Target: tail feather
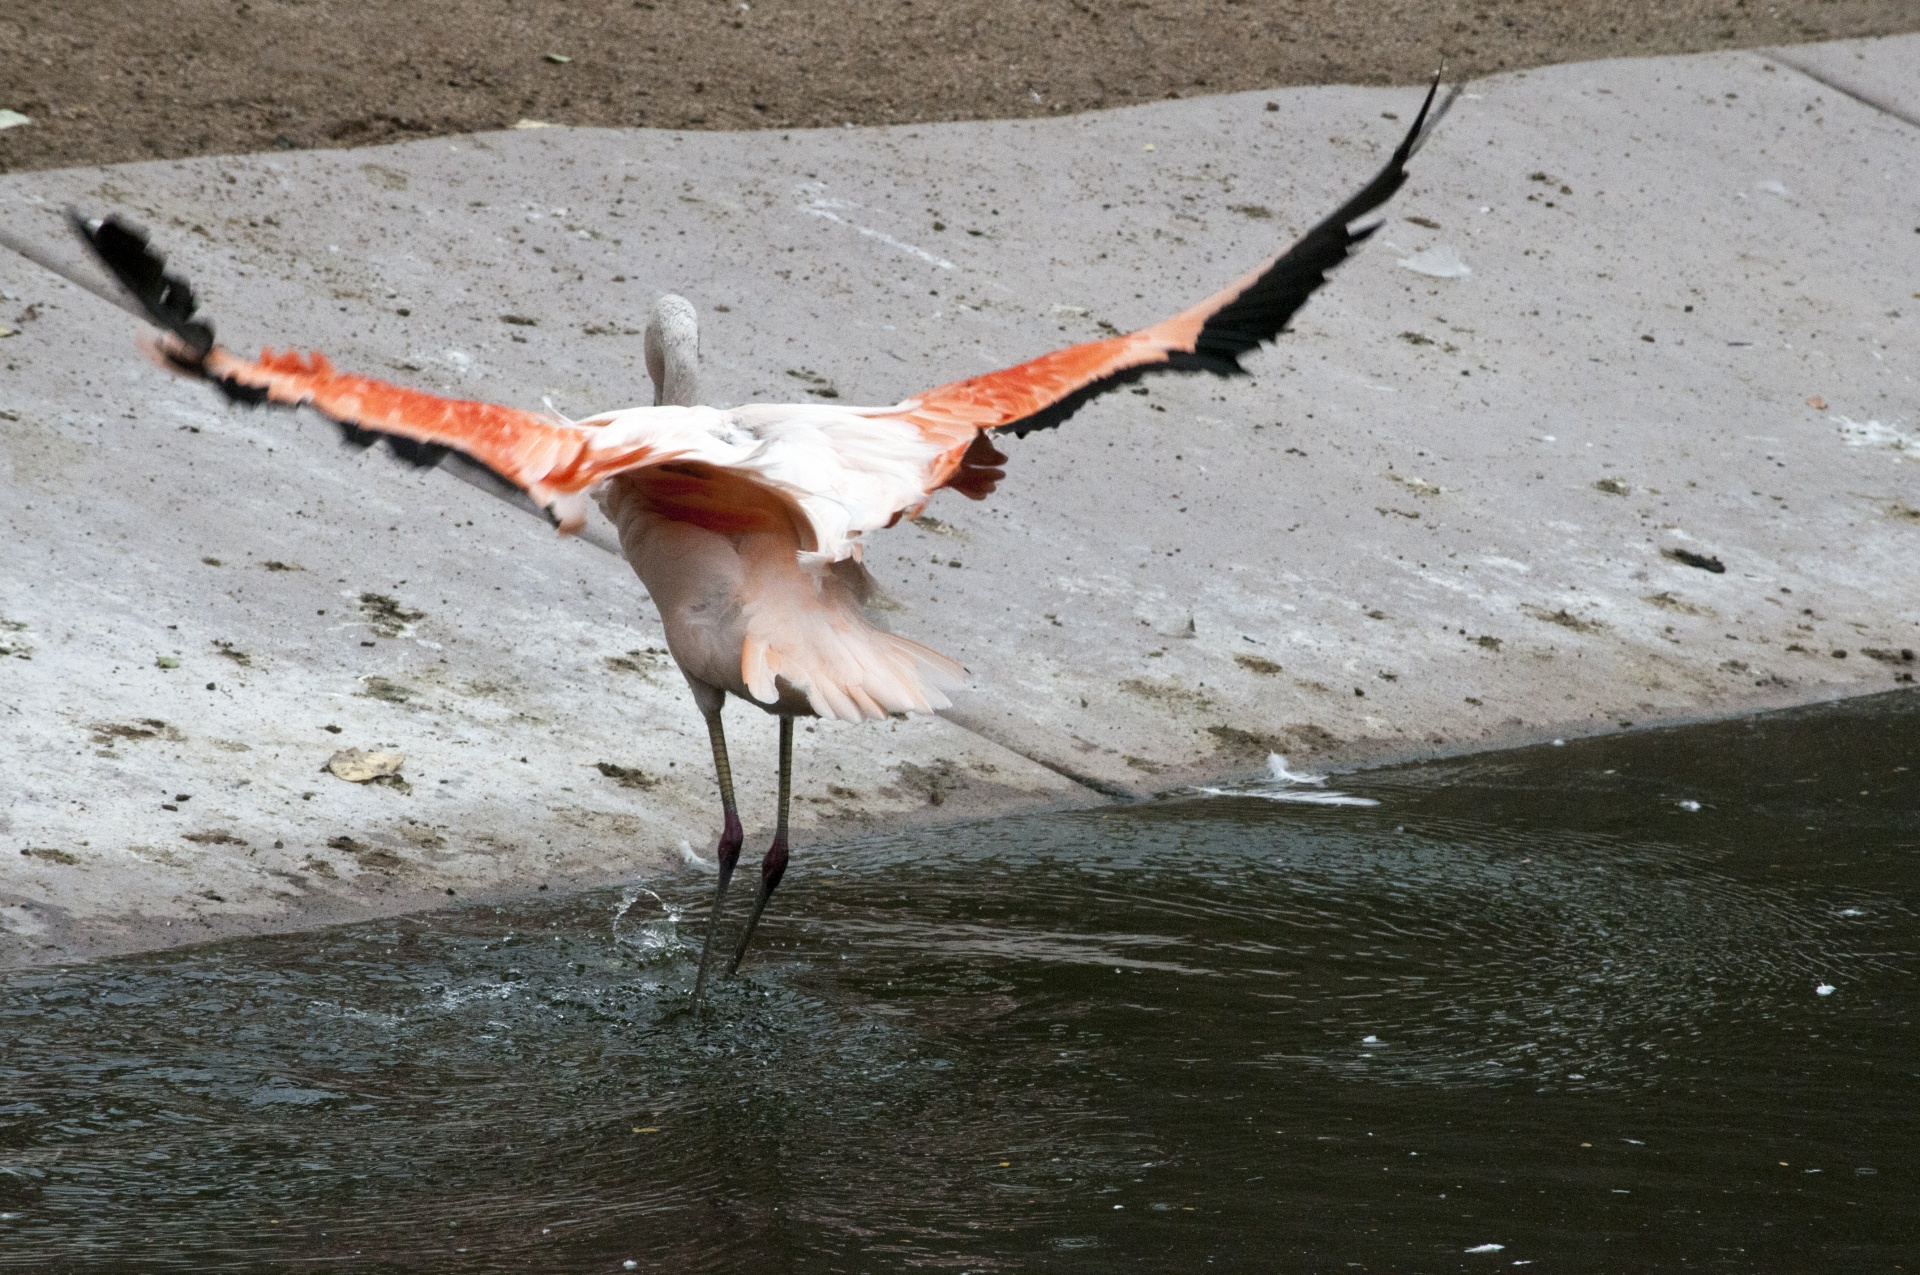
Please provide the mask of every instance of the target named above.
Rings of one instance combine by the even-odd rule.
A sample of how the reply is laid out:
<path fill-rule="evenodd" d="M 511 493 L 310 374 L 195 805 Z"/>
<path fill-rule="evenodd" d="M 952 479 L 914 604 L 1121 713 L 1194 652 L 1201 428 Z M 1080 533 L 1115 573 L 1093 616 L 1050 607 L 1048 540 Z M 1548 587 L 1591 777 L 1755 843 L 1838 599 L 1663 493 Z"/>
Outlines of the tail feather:
<path fill-rule="evenodd" d="M 965 684 L 965 667 L 926 646 L 876 628 L 863 614 L 853 589 L 828 566 L 805 566 L 795 560 L 790 542 L 771 542 L 763 554 L 751 554 L 744 615 L 746 632 L 741 649 L 740 678 L 755 699 L 768 705 L 777 701 L 776 678 L 801 693 L 819 716 L 848 721 L 879 720 L 896 713 L 936 711 L 951 704 L 945 692 Z"/>

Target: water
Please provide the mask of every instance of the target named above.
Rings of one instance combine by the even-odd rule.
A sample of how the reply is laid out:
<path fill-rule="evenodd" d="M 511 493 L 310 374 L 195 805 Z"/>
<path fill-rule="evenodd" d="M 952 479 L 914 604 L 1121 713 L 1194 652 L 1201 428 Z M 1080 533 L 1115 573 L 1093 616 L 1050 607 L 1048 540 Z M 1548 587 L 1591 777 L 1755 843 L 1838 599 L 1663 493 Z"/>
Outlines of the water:
<path fill-rule="evenodd" d="M 743 981 L 721 985 L 704 1020 L 680 1011 L 692 971 L 685 952 L 710 881 L 688 872 L 619 892 L 223 944 L 0 980 L 0 1270 L 586 1271 L 1086 1271 L 1892 1270 L 1920 1261 L 1920 1050 L 1915 1049 L 1920 695 L 1339 778 L 1366 808 L 1213 797 L 979 824 L 802 850 Z"/>

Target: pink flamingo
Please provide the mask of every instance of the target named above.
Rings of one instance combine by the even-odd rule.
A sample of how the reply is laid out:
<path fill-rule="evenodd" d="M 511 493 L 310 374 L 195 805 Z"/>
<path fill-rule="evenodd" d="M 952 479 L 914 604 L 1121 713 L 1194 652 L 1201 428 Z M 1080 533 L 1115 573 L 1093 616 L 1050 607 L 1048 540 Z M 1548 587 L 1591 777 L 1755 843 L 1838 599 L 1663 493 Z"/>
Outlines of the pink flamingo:
<path fill-rule="evenodd" d="M 967 671 L 945 655 L 871 625 L 862 608 L 874 585 L 861 564 L 862 537 L 919 514 L 934 492 L 949 488 L 978 501 L 994 491 L 1007 460 L 989 436 L 1055 427 L 1098 394 L 1156 372 L 1243 373 L 1239 357 L 1276 337 L 1331 270 L 1378 227 L 1352 225 L 1385 203 L 1405 181 L 1405 166 L 1454 99 L 1433 110 L 1437 77 L 1404 140 L 1370 183 L 1283 253 L 1195 306 L 1140 331 L 1060 349 L 1012 367 L 924 391 L 891 406 L 865 408 L 819 403 L 706 408 L 672 401 L 691 397 L 691 307 L 671 297 L 647 339 L 657 403 L 571 420 L 489 403 L 448 399 L 336 370 L 322 354 L 271 353 L 250 360 L 217 346 L 187 284 L 168 274 L 144 235 L 115 219 L 73 224 L 161 332 L 149 348 L 167 368 L 210 382 L 235 402 L 314 407 L 358 447 L 383 439 L 401 460 L 431 466 L 455 449 L 546 507 L 563 534 L 581 530 L 591 492 L 618 529 L 620 545 L 662 615 L 666 641 L 707 723 L 722 804 L 717 886 L 692 997 L 703 996 L 723 902 L 743 841 L 721 721 L 728 694 L 779 718 L 779 789 L 776 832 L 762 863 L 760 889 L 728 972 L 735 971 L 786 868 L 794 718 L 807 714 L 854 722 L 944 708 Z"/>

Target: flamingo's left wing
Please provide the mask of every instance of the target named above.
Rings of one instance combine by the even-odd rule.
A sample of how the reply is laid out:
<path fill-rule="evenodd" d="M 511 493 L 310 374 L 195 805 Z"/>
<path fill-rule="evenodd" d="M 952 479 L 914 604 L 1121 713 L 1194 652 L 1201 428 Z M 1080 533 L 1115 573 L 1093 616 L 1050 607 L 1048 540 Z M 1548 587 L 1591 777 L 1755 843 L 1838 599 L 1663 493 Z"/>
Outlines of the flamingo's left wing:
<path fill-rule="evenodd" d="M 193 291 L 184 281 L 164 271 L 164 259 L 150 247 L 145 235 L 114 218 L 88 222 L 74 215 L 73 226 L 162 331 L 152 350 L 171 370 L 208 381 L 234 401 L 290 407 L 310 406 L 336 423 L 346 443 L 362 448 L 383 440 L 395 456 L 413 465 L 433 466 L 450 451 L 459 451 L 547 508 L 563 531 L 578 531 L 584 520 L 586 488 L 611 473 L 674 459 L 681 451 L 660 438 L 635 437 L 620 447 L 598 446 L 594 429 L 493 403 L 452 399 L 336 370 L 324 355 L 264 352 L 252 360 L 216 345 L 211 325 L 199 317 Z"/>
<path fill-rule="evenodd" d="M 950 439 L 954 448 L 946 484 L 978 498 L 1002 475 L 994 468 L 1006 459 L 987 443 L 984 430 L 1008 431 L 1018 436 L 1060 424 L 1091 398 L 1153 372 L 1210 372 L 1221 375 L 1243 374 L 1239 356 L 1275 338 L 1334 268 L 1378 227 L 1353 224 L 1385 203 L 1406 180 L 1405 164 L 1427 138 L 1453 100 L 1452 94 L 1433 112 L 1439 82 L 1437 77 L 1405 138 L 1373 180 L 1286 251 L 1226 289 L 1165 321 L 1132 333 L 1064 348 L 1009 368 L 938 387 L 903 403 L 898 411 L 926 433 Z"/>

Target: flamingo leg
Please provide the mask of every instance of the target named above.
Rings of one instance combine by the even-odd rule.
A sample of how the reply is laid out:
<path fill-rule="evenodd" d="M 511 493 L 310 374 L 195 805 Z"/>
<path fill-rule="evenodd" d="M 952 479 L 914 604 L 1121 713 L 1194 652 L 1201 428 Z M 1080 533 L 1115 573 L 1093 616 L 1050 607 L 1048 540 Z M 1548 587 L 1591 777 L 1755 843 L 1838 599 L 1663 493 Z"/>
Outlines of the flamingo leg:
<path fill-rule="evenodd" d="M 794 717 L 783 715 L 780 719 L 779 793 L 776 833 L 763 861 L 761 887 L 740 942 L 728 969 L 729 978 L 736 973 L 749 945 L 756 926 L 768 901 L 784 874 L 789 860 L 788 833 L 794 727 Z"/>
<path fill-rule="evenodd" d="M 710 965 L 715 938 L 720 921 L 724 896 L 738 861 L 743 841 L 743 831 L 736 807 L 730 766 L 722 722 L 720 704 L 708 709 L 703 705 L 723 807 L 724 827 L 714 854 L 719 869 L 710 922 L 702 949 L 700 962 L 691 1002 L 697 1008 L 702 999 Z M 784 803 L 782 825 L 784 829 Z"/>

